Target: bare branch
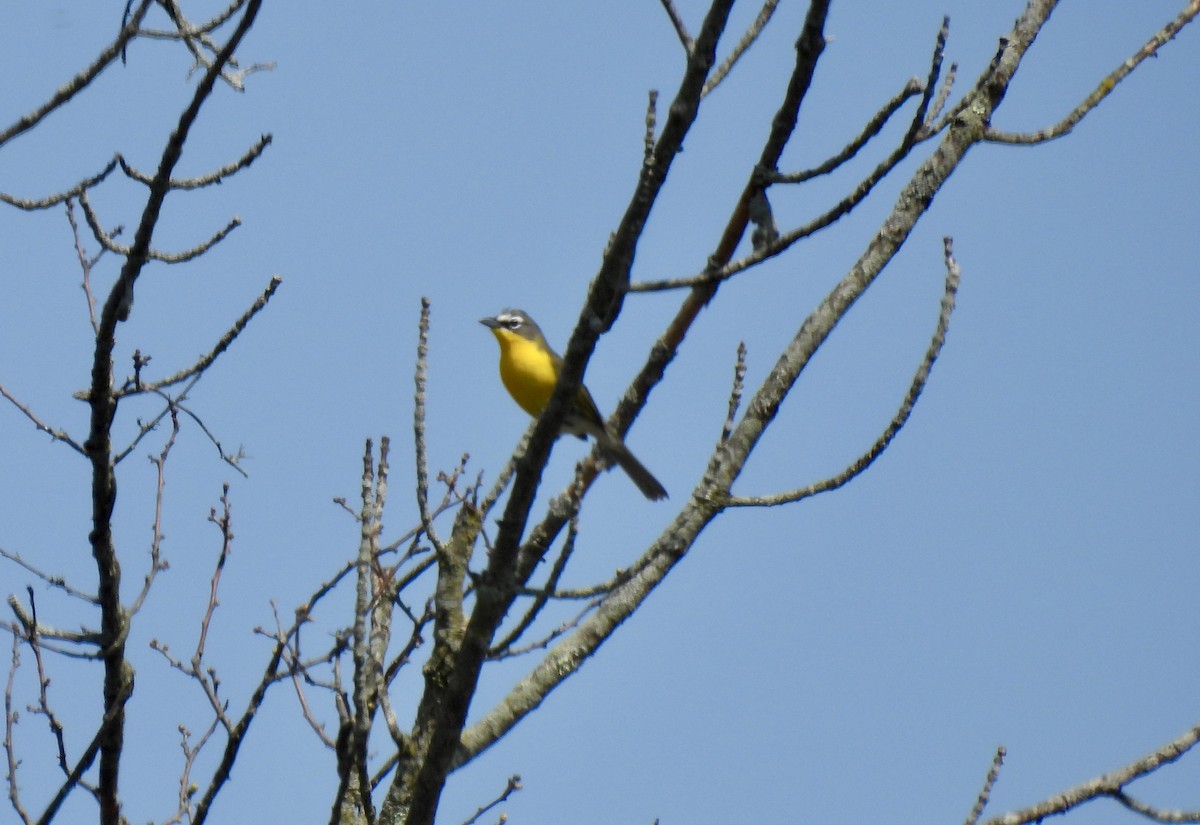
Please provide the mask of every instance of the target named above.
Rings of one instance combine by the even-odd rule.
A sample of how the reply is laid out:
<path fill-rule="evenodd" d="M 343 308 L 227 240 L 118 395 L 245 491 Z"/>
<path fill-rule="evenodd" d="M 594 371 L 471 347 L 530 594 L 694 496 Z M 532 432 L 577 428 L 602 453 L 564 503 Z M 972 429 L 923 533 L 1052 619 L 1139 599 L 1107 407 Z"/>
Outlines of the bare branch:
<path fill-rule="evenodd" d="M 744 382 L 746 371 L 746 362 L 747 350 L 744 340 L 738 345 L 735 363 L 733 382 L 729 400 L 727 415 L 720 440 L 722 443 L 728 440 L 734 424 L 744 390 Z"/>
<path fill-rule="evenodd" d="M 499 660 L 521 656 L 537 650 L 544 650 L 563 636 L 579 627 L 582 622 L 600 606 L 602 599 L 596 598 L 581 609 L 574 617 L 563 622 L 540 638 L 531 641 L 522 646 L 502 648 L 490 657 Z"/>
<path fill-rule="evenodd" d="M 160 4 L 176 26 L 176 32 L 149 30 L 142 32 L 143 36 L 159 39 L 182 40 L 197 62 L 192 70 L 209 70 L 214 63 L 206 54 L 212 54 L 214 59 L 219 56 L 220 47 L 210 36 L 212 31 L 228 20 L 247 0 L 235 0 L 224 10 L 202 25 L 197 26 L 188 21 L 176 0 L 160 0 Z M 237 59 L 230 58 L 221 69 L 221 78 L 236 91 L 244 91 L 244 80 L 250 73 L 274 69 L 274 63 L 256 64 L 232 72 L 228 67 L 239 67 Z"/>
<path fill-rule="evenodd" d="M 489 652 L 489 658 L 498 659 L 511 655 L 510 649 L 534 622 L 555 590 L 575 547 L 578 530 L 578 513 L 570 519 L 567 535 L 564 541 L 563 547 L 555 561 L 547 578 L 546 584 L 536 592 L 533 601 L 521 619 Z"/>
<path fill-rule="evenodd" d="M 167 185 L 174 190 L 191 190 L 221 183 L 227 178 L 248 167 L 262 154 L 273 139 L 272 134 L 261 135 L 259 140 L 240 158 L 203 176 L 183 179 L 171 179 Z M 126 176 L 147 186 L 153 184 L 153 176 L 144 173 L 131 166 L 122 155 L 118 154 L 117 161 Z"/>
<path fill-rule="evenodd" d="M 234 536 L 232 525 L 231 502 L 229 498 L 229 484 L 223 484 L 221 499 L 222 512 L 218 514 L 216 507 L 211 508 L 208 520 L 219 528 L 222 539 L 221 545 L 210 581 L 210 592 L 205 612 L 201 623 L 196 646 L 191 659 L 192 676 L 202 677 L 202 664 L 206 648 L 206 643 L 212 620 L 218 603 L 218 592 L 222 574 L 232 550 L 232 543 Z M 223 706 L 216 698 L 215 686 L 209 699 L 218 715 L 223 715 Z"/>
<path fill-rule="evenodd" d="M 99 603 L 96 595 L 79 590 L 69 585 L 64 576 L 47 573 L 26 560 L 19 554 L 0 548 L 0 556 L 17 564 L 49 585 L 59 589 L 68 594 L 94 605 Z"/>
<path fill-rule="evenodd" d="M 221 443 L 196 414 L 182 404 L 203 375 L 200 373 L 192 377 L 176 396 L 172 397 L 161 391 L 155 391 L 166 403 L 155 416 L 146 421 L 139 421 L 139 429 L 132 441 L 113 456 L 112 462 L 114 466 L 122 462 L 148 434 L 154 431 L 164 418 L 177 412 L 181 412 L 191 418 L 216 447 L 221 458 L 228 464 L 244 476 L 247 475 L 238 462 L 245 456 L 241 449 L 235 454 L 227 454 Z M 135 362 L 138 355 L 135 351 Z"/>
<path fill-rule="evenodd" d="M 113 393 L 117 399 L 146 392 L 158 392 L 202 373 L 210 367 L 220 355 L 224 353 L 250 322 L 267 304 L 283 281 L 280 275 L 273 275 L 266 289 L 219 340 L 210 352 L 203 356 L 195 363 L 185 369 L 157 381 L 147 383 L 129 382 Z"/>
<path fill-rule="evenodd" d="M 31 421 L 37 429 L 48 434 L 55 440 L 66 444 L 80 454 L 84 454 L 83 447 L 68 435 L 64 430 L 53 428 L 46 424 L 27 406 L 14 397 L 4 386 L 0 384 L 0 394 L 11 403 Z"/>
<path fill-rule="evenodd" d="M 171 433 L 159 455 L 149 457 L 156 470 L 156 485 L 154 515 L 150 553 L 151 559 L 150 567 L 144 578 L 142 589 L 134 600 L 129 610 L 131 617 L 139 612 L 159 572 L 166 569 L 167 565 L 161 556 L 163 506 L 165 483 L 165 463 L 179 433 L 179 420 L 173 405 L 171 411 L 172 428 Z"/>
<path fill-rule="evenodd" d="M 686 25 L 674 4 L 673 0 L 660 0 L 661 3 L 669 18 L 684 49 L 685 53 L 690 55 L 693 49 L 694 42 L 687 30 Z"/>
<path fill-rule="evenodd" d="M 907 421 L 926 384 L 931 370 L 944 344 L 961 275 L 960 270 L 953 256 L 951 237 L 944 238 L 944 252 L 947 275 L 936 330 L 900 408 L 884 431 L 870 448 L 842 472 L 832 477 L 805 487 L 773 495 L 754 497 L 726 497 L 719 500 L 725 506 L 775 506 L 795 502 L 814 495 L 839 488 L 864 471 L 884 452 Z"/>
<path fill-rule="evenodd" d="M 244 4 L 246 0 L 232 0 L 229 6 L 201 25 L 192 24 L 180 15 L 177 3 L 173 2 L 165 5 L 165 9 L 177 27 L 175 31 L 144 29 L 138 35 L 152 39 L 176 40 L 210 34 L 230 19 Z M 214 53 L 219 50 L 210 40 L 206 40 L 205 45 L 211 48 Z M 229 61 L 235 65 L 236 61 Z"/>
<path fill-rule="evenodd" d="M 997 749 L 983 785 L 973 807 L 966 820 L 964 825 L 977 825 L 990 798 L 992 790 L 998 778 L 1006 753 L 1006 748 L 1002 744 Z"/>
<path fill-rule="evenodd" d="M 935 97 L 949 31 L 949 17 L 945 15 L 936 37 L 935 46 L 927 77 L 923 87 L 923 93 L 919 105 L 901 145 L 911 147 L 927 128 L 927 117 Z"/>
<path fill-rule="evenodd" d="M 937 132 L 941 130 L 941 125 L 935 125 L 947 102 L 957 76 L 957 63 L 951 63 L 943 80 L 940 88 L 929 109 L 926 119 L 925 129 Z"/>
<path fill-rule="evenodd" d="M 225 238 L 235 229 L 241 225 L 240 217 L 234 216 L 226 226 L 216 232 L 206 240 L 191 248 L 177 252 L 162 252 L 148 247 L 145 253 L 147 259 L 172 264 L 188 262 L 202 255 Z M 106 250 L 129 258 L 133 253 L 133 247 L 120 244 L 115 241 L 115 233 L 105 232 L 85 192 L 79 192 L 79 200 L 90 228 L 97 242 Z"/>
<path fill-rule="evenodd" d="M 1148 805 L 1130 796 L 1122 791 L 1118 791 L 1111 796 L 1128 809 L 1157 822 L 1174 823 L 1200 822 L 1200 810 L 1187 811 L 1183 810 L 1167 810 Z"/>
<path fill-rule="evenodd" d="M 179 252 L 159 252 L 155 249 L 149 249 L 150 260 L 158 260 L 165 264 L 185 264 L 189 261 L 196 259 L 228 237 L 230 233 L 241 225 L 241 218 L 235 215 L 221 229 L 217 229 L 208 239 L 189 249 L 183 249 Z M 128 254 L 128 248 L 119 246 L 114 244 L 113 252 Z"/>
<path fill-rule="evenodd" d="M 74 245 L 82 273 L 82 286 L 87 303 L 89 319 L 94 333 L 98 332 L 98 324 L 95 308 L 96 304 L 93 292 L 91 288 L 91 270 L 106 250 L 102 248 L 95 256 L 89 257 L 84 249 L 77 222 L 75 218 L 73 200 L 69 198 L 66 202 L 66 211 L 68 222 L 71 228 Z"/>
<path fill-rule="evenodd" d="M 424 610 L 420 616 L 415 615 L 410 609 L 397 599 L 397 603 L 411 622 L 411 629 L 409 638 L 399 652 L 395 655 L 383 674 L 384 685 L 390 685 L 402 667 L 410 661 L 413 653 L 426 642 L 423 636 L 424 630 L 434 619 L 435 614 L 434 605 L 434 599 L 426 599 Z M 423 572 L 435 560 L 431 558 L 424 561 L 415 572 Z"/>
<path fill-rule="evenodd" d="M 1191 0 L 1178 16 L 1153 35 L 1141 48 L 1104 78 L 1096 88 L 1058 124 L 1030 133 L 1016 133 L 999 130 L 989 125 L 985 131 L 985 139 L 992 142 L 1012 144 L 1033 144 L 1045 142 L 1066 135 L 1090 112 L 1094 109 L 1141 63 L 1148 58 L 1156 56 L 1159 49 L 1174 38 L 1180 30 L 1200 13 L 1200 0 Z"/>
<path fill-rule="evenodd" d="M 878 135 L 889 120 L 907 100 L 923 92 L 923 86 L 917 78 L 911 78 L 900 92 L 884 104 L 867 123 L 859 134 L 838 153 L 817 166 L 810 169 L 785 174 L 777 173 L 770 177 L 770 183 L 800 183 L 832 172 L 851 159 L 874 137 Z"/>
<path fill-rule="evenodd" d="M 1123 793 L 1124 787 L 1139 778 L 1154 772 L 1163 766 L 1174 762 L 1190 751 L 1200 739 L 1200 725 L 1196 725 L 1178 737 L 1150 754 L 1119 769 L 1087 781 L 1031 806 L 986 821 L 984 825 L 1024 825 L 1041 821 L 1050 816 L 1066 813 L 1088 801 L 1105 796 L 1117 797 Z"/>
<path fill-rule="evenodd" d="M 33 711 L 45 717 L 56 746 L 59 765 L 64 774 L 69 775 L 70 770 L 66 750 L 63 725 L 50 706 L 48 691 L 50 680 L 46 675 L 39 634 L 36 601 L 33 588 L 28 586 L 27 590 L 32 618 L 27 641 L 34 656 L 39 688 L 38 693 L 38 703 Z"/>
<path fill-rule="evenodd" d="M 172 406 L 193 420 L 218 451 L 219 458 L 245 478 L 248 474 L 241 465 L 242 460 L 247 456 L 241 446 L 236 453 L 227 452 L 220 441 L 209 429 L 198 415 L 189 408 L 182 405 L 177 398 Z M 197 375 L 188 386 L 187 391 L 191 389 L 199 379 Z"/>
<path fill-rule="evenodd" d="M 5 730 L 4 747 L 6 756 L 8 795 L 12 807 L 25 825 L 32 825 L 33 821 L 21 802 L 17 773 L 21 761 L 17 757 L 14 730 L 18 717 L 18 711 L 14 709 L 13 701 L 15 678 L 20 665 L 20 638 L 13 633 L 11 660 L 5 688 Z"/>
<path fill-rule="evenodd" d="M 323 723 L 318 721 L 308 702 L 301 677 L 304 667 L 289 654 L 285 654 L 285 658 L 289 659 L 289 670 L 294 688 L 303 716 L 322 743 L 331 750 L 336 747 L 334 740 L 326 733 Z"/>
<path fill-rule="evenodd" d="M 409 738 L 401 731 L 387 689 L 377 691 L 377 696 L 380 702 L 380 708 L 385 721 L 385 725 L 394 744 L 402 751 L 408 747 Z M 373 781 L 369 779 L 365 785 L 369 788 L 375 788 Z"/>
<path fill-rule="evenodd" d="M 136 10 L 124 25 L 114 41 L 107 46 L 91 64 L 58 89 L 53 96 L 38 108 L 22 117 L 9 127 L 0 132 L 0 147 L 17 136 L 33 128 L 49 114 L 64 104 L 80 91 L 88 86 L 122 51 L 129 42 L 135 37 L 152 0 L 141 0 Z"/>
<path fill-rule="evenodd" d="M 766 0 L 755 19 L 751 24 L 730 53 L 712 73 L 703 88 L 702 97 L 706 96 L 716 88 L 727 76 L 737 62 L 755 42 L 769 21 L 778 5 L 779 0 Z"/>
<path fill-rule="evenodd" d="M 428 502 L 428 468 L 426 452 L 425 419 L 425 408 L 430 302 L 427 297 L 422 297 L 420 315 L 416 365 L 414 377 L 415 390 L 414 399 L 414 434 L 416 481 L 416 496 L 421 522 L 427 536 L 437 552 L 441 554 L 445 552 L 445 546 L 435 529 Z"/>
<path fill-rule="evenodd" d="M 132 440 L 122 449 L 114 454 L 112 461 L 114 466 L 118 465 L 136 449 L 143 439 L 156 430 L 158 425 L 174 410 L 182 410 L 180 403 L 199 379 L 195 378 L 174 398 L 161 394 L 167 402 L 155 416 L 146 421 L 138 420 L 138 431 Z"/>
<path fill-rule="evenodd" d="M 23 199 L 0 192 L 0 201 L 27 211 L 35 211 L 49 208 L 68 201 L 102 182 L 118 165 L 115 157 L 98 173 L 77 183 L 68 189 L 40 199 Z"/>
<path fill-rule="evenodd" d="M 658 91 L 652 88 L 648 93 L 648 100 L 645 121 L 645 129 L 643 141 L 644 147 L 644 153 L 643 166 L 651 164 L 654 159 L 655 136 L 657 121 L 657 109 Z"/>
<path fill-rule="evenodd" d="M 799 227 L 756 245 L 751 253 L 738 261 L 728 262 L 734 248 L 729 248 L 728 254 L 711 256 L 702 274 L 682 278 L 640 282 L 629 285 L 629 292 L 645 292 L 684 288 L 712 288 L 718 283 L 781 253 L 799 241 L 831 225 L 857 207 L 873 190 L 918 144 L 935 136 L 938 131 L 925 126 L 926 113 L 931 105 L 944 51 L 948 24 L 945 18 L 936 42 L 927 83 L 921 86 L 922 97 L 904 138 L 888 157 L 883 161 L 846 196 L 822 215 Z M 796 174 L 796 180 L 802 180 L 831 170 L 858 151 L 857 142 L 868 140 L 876 123 L 880 129 L 893 110 L 889 108 L 907 99 L 908 85 L 904 90 L 878 113 L 861 135 L 837 156 L 813 170 Z M 750 204 L 764 184 L 791 179 L 778 173 L 769 166 L 759 163 L 744 196 L 745 219 L 749 217 Z"/>
<path fill-rule="evenodd" d="M 375 617 L 372 604 L 384 500 L 379 485 L 386 485 L 389 441 L 386 436 L 381 439 L 378 471 L 374 466 L 372 441 L 368 438 L 364 452 L 361 497 L 360 540 L 355 562 L 356 572 L 355 606 L 351 650 L 353 669 L 352 718 L 339 734 L 337 744 L 339 784 L 333 810 L 336 822 L 339 811 L 348 806 L 365 817 L 367 822 L 374 821 L 374 806 L 370 796 L 370 781 L 367 772 L 368 744 L 376 701 L 377 675 L 381 667 L 375 657 L 372 643 L 375 627 L 368 629 L 368 621 Z M 427 305 L 422 317 L 427 319 Z"/>
<path fill-rule="evenodd" d="M 191 781 L 191 774 L 198 756 L 205 746 L 210 741 L 218 726 L 218 720 L 214 718 L 195 745 L 191 745 L 191 732 L 182 724 L 178 726 L 180 737 L 180 747 L 184 757 L 184 764 L 180 774 L 179 783 L 178 808 L 174 816 L 165 821 L 164 825 L 173 825 L 173 823 L 182 823 L 192 812 L 192 799 L 198 788 Z"/>
<path fill-rule="evenodd" d="M 509 777 L 505 790 L 494 800 L 486 806 L 481 807 L 468 819 L 464 821 L 463 825 L 474 825 L 479 819 L 483 815 L 493 808 L 505 802 L 514 792 L 522 789 L 522 780 L 520 774 L 515 774 Z"/>

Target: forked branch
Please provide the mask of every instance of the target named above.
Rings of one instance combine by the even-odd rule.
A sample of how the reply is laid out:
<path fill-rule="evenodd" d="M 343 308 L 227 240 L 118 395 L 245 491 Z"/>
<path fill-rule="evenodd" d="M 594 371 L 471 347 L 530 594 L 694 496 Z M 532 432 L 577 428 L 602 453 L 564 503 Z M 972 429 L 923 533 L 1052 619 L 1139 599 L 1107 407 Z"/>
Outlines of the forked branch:
<path fill-rule="evenodd" d="M 1089 113 L 1093 110 L 1139 65 L 1148 58 L 1156 56 L 1159 49 L 1174 38 L 1180 31 L 1200 13 L 1200 0 L 1191 0 L 1177 17 L 1158 31 L 1136 52 L 1100 81 L 1096 88 L 1065 117 L 1057 123 L 1049 127 L 1029 133 L 1018 133 L 999 130 L 989 125 L 985 132 L 985 139 L 992 142 L 1014 144 L 1036 144 L 1056 139 L 1069 133 Z"/>

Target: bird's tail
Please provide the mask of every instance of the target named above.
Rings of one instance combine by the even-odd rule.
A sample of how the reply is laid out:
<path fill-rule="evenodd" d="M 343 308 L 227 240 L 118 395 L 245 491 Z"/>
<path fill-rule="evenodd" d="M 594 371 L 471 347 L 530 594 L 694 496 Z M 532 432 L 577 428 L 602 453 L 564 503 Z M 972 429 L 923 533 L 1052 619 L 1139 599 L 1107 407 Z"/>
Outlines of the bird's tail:
<path fill-rule="evenodd" d="M 619 438 L 606 430 L 592 433 L 601 446 L 631 479 L 648 500 L 659 500 L 667 498 L 667 491 L 653 475 L 633 454 Z"/>

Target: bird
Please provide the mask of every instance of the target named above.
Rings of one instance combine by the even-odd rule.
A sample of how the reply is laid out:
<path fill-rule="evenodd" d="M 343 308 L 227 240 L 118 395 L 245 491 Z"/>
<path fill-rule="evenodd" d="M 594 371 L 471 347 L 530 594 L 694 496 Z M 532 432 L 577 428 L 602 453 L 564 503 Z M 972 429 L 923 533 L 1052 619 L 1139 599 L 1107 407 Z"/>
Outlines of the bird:
<path fill-rule="evenodd" d="M 505 309 L 497 315 L 480 319 L 480 323 L 491 330 L 500 345 L 499 373 L 503 384 L 514 401 L 531 416 L 537 417 L 548 403 L 562 367 L 562 359 L 549 345 L 539 327 L 527 313 L 518 309 Z M 605 423 L 590 392 L 582 383 L 563 421 L 562 432 L 582 438 L 590 434 L 597 443 L 623 470 L 650 501 L 667 498 L 667 491 L 653 475 L 631 452 L 620 437 Z"/>

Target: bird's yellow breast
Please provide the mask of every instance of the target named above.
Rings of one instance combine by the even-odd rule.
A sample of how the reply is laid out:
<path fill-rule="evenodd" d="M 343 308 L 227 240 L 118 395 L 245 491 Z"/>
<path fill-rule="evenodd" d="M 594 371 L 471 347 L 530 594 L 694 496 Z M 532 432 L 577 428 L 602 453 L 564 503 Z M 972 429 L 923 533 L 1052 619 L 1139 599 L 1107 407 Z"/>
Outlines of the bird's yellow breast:
<path fill-rule="evenodd" d="M 529 414 L 536 417 L 547 404 L 557 382 L 557 363 L 552 354 L 539 344 L 505 329 L 493 329 L 500 346 L 500 374 L 504 385 L 514 400 Z"/>

